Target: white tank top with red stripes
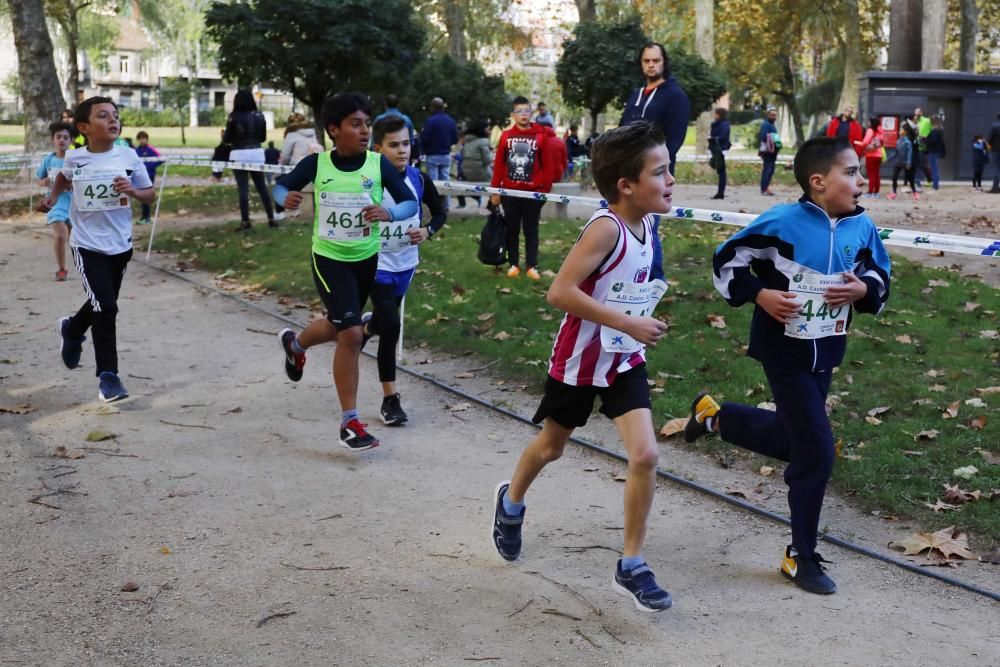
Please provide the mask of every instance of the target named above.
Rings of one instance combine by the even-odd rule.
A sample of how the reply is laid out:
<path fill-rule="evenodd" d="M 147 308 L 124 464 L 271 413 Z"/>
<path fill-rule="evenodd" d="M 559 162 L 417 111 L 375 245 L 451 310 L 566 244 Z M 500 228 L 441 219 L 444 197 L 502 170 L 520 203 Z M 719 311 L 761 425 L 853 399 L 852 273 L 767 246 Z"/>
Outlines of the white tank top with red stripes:
<path fill-rule="evenodd" d="M 602 325 L 588 321 L 567 313 L 563 319 L 555 340 L 549 366 L 549 377 L 568 385 L 606 387 L 611 385 L 618 373 L 626 371 L 645 362 L 644 347 L 637 343 L 638 349 L 629 352 L 609 351 L 601 340 Z M 608 209 L 597 209 L 584 228 L 584 232 L 598 218 L 610 218 L 618 225 L 619 231 L 616 245 L 599 267 L 578 286 L 582 291 L 601 303 L 608 303 L 610 294 L 629 290 L 631 286 L 649 282 L 652 258 L 652 217 L 643 217 L 643 239 L 637 238 L 617 215 Z"/>

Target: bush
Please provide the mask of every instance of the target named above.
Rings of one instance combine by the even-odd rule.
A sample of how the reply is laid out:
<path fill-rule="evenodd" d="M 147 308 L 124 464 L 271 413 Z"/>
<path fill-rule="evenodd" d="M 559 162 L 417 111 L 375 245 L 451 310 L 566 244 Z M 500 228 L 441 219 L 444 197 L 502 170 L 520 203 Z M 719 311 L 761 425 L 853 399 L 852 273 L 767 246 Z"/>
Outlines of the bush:
<path fill-rule="evenodd" d="M 751 122 L 757 118 L 757 112 L 750 110 L 730 110 L 728 118 L 732 126 L 747 124 Z"/>
<path fill-rule="evenodd" d="M 763 119 L 755 119 L 748 123 L 739 126 L 733 125 L 731 131 L 732 140 L 739 142 L 749 149 L 756 149 L 759 145 L 758 138 Z"/>
<path fill-rule="evenodd" d="M 121 121 L 124 127 L 133 127 L 137 128 L 150 127 L 171 127 L 187 123 L 187 113 L 180 117 L 175 109 L 167 109 L 160 111 L 149 109 L 121 108 L 120 113 Z"/>
<path fill-rule="evenodd" d="M 213 126 L 220 127 L 226 124 L 228 113 L 224 107 L 215 107 L 208 110 L 200 110 L 198 113 L 198 122 L 200 126 Z"/>

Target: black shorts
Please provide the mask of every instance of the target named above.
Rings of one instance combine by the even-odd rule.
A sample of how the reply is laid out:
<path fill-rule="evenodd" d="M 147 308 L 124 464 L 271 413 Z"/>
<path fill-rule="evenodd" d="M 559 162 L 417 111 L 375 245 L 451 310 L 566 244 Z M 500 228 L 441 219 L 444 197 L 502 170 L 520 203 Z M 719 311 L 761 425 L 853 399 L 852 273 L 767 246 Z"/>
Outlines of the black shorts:
<path fill-rule="evenodd" d="M 612 420 L 632 410 L 642 408 L 651 409 L 650 394 L 645 364 L 640 365 L 617 375 L 611 386 L 605 387 L 569 385 L 548 377 L 545 386 L 543 398 L 532 420 L 536 424 L 541 422 L 546 418 L 550 418 L 564 428 L 575 428 L 585 426 L 593 410 L 595 398 L 599 396 L 601 400 L 600 412 Z"/>
<path fill-rule="evenodd" d="M 314 281 L 327 312 L 327 319 L 339 330 L 361 325 L 362 307 L 368 299 L 378 266 L 378 255 L 356 262 L 347 262 L 335 260 L 313 253 L 312 260 Z"/>

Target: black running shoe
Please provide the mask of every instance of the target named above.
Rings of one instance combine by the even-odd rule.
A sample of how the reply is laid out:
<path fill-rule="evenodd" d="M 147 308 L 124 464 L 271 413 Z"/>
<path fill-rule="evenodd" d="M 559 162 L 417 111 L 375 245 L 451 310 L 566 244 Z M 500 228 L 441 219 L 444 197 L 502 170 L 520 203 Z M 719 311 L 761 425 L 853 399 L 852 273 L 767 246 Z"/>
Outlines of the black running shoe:
<path fill-rule="evenodd" d="M 499 483 L 494 494 L 494 517 L 492 529 L 492 541 L 499 555 L 507 561 L 514 561 L 519 557 L 522 543 L 521 532 L 525 510 L 523 508 L 518 516 L 510 516 L 504 511 L 502 500 L 510 485 L 510 480 Z"/>
<path fill-rule="evenodd" d="M 692 403 L 690 415 L 689 419 L 685 426 L 684 433 L 685 441 L 691 443 L 701 437 L 710 433 L 705 421 L 706 417 L 713 417 L 718 414 L 720 407 L 712 397 L 705 390 L 697 395 Z"/>
<path fill-rule="evenodd" d="M 362 423 L 356 418 L 350 421 L 340 429 L 340 442 L 341 446 L 354 451 L 362 451 L 377 447 L 381 444 L 377 439 L 366 431 L 367 425 Z"/>
<path fill-rule="evenodd" d="M 817 594 L 826 595 L 836 593 L 837 587 L 834 581 L 826 574 L 822 563 L 830 563 L 816 553 L 810 558 L 799 555 L 789 544 L 782 560 L 780 570 L 783 575 L 805 591 Z"/>
<path fill-rule="evenodd" d="M 388 396 L 384 397 L 381 407 L 381 417 L 384 424 L 392 426 L 397 425 L 401 425 L 409 419 L 401 406 L 399 392 Z"/>
<path fill-rule="evenodd" d="M 66 368 L 73 369 L 78 367 L 82 353 L 82 345 L 86 340 L 86 336 L 76 338 L 69 335 L 66 330 L 71 318 L 67 316 L 60 319 L 57 323 L 57 331 L 61 340 L 61 356 Z"/>
<path fill-rule="evenodd" d="M 299 354 L 295 353 L 292 347 L 292 343 L 295 339 L 296 335 L 293 330 L 286 328 L 278 334 L 280 343 L 285 355 L 284 367 L 287 377 L 294 382 L 300 381 L 303 375 L 303 371 L 307 356 L 303 353 Z"/>
<path fill-rule="evenodd" d="M 615 591 L 632 599 L 637 609 L 644 612 L 657 612 L 669 609 L 672 605 L 672 599 L 670 594 L 658 585 L 650 568 L 645 563 L 629 571 L 623 571 L 620 559 L 616 567 L 616 572 L 612 584 Z"/>

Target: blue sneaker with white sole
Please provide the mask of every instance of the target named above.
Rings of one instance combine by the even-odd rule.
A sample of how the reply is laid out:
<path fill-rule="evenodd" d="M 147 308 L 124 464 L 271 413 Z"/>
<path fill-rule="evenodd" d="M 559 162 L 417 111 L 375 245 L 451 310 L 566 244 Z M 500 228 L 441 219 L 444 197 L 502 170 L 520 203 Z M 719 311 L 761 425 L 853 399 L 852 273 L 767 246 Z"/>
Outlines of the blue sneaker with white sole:
<path fill-rule="evenodd" d="M 108 403 L 123 399 L 128 397 L 128 393 L 117 374 L 112 372 L 102 372 L 99 376 L 99 399 L 103 402 Z"/>
<path fill-rule="evenodd" d="M 521 532 L 525 510 L 523 507 L 517 516 L 508 515 L 503 509 L 503 498 L 510 486 L 510 481 L 503 481 L 496 488 L 494 494 L 494 516 L 492 528 L 492 541 L 499 555 L 507 561 L 515 561 L 520 555 L 522 543 Z"/>
<path fill-rule="evenodd" d="M 82 345 L 86 340 L 86 335 L 78 338 L 68 335 L 66 330 L 69 324 L 71 318 L 67 316 L 60 319 L 57 323 L 57 331 L 61 340 L 61 356 L 65 366 L 69 369 L 73 369 L 78 367 L 82 353 Z"/>
<path fill-rule="evenodd" d="M 621 560 L 619 560 L 616 567 L 616 572 L 612 584 L 615 591 L 632 599 L 637 609 L 644 612 L 657 612 L 669 609 L 672 605 L 672 599 L 670 594 L 658 585 L 653 574 L 648 565 L 644 563 L 636 568 L 627 571 L 622 569 Z"/>

